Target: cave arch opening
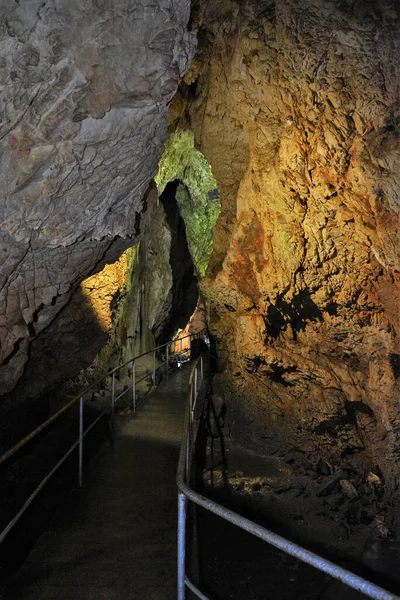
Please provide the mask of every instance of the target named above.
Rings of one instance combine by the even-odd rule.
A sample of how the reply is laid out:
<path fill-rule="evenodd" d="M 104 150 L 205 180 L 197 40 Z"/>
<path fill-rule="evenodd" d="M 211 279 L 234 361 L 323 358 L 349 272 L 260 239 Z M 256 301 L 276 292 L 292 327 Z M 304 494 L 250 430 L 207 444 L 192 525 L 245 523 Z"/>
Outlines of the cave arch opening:
<path fill-rule="evenodd" d="M 167 223 L 172 235 L 171 250 L 171 267 L 173 274 L 173 298 L 168 325 L 163 327 L 162 333 L 156 336 L 158 342 L 162 343 L 180 334 L 196 333 L 207 326 L 206 310 L 201 297 L 201 282 L 205 275 L 212 254 L 214 237 L 214 229 L 221 210 L 219 187 L 208 160 L 196 146 L 193 131 L 179 129 L 169 136 L 159 163 L 159 169 L 155 179 L 160 200 L 164 208 Z M 194 274 L 182 273 L 185 264 L 189 265 L 190 256 Z M 196 282 L 196 301 L 194 304 L 194 282 Z M 186 301 L 182 302 L 182 293 Z"/>
<path fill-rule="evenodd" d="M 160 197 L 160 201 L 164 209 L 166 221 L 171 233 L 170 260 L 172 275 L 172 285 L 171 289 L 172 299 L 170 314 L 157 339 L 157 343 L 162 344 L 174 338 L 178 334 L 183 335 L 196 332 L 204 328 L 206 324 L 205 311 L 200 297 L 197 274 L 191 253 L 188 244 L 185 221 L 180 211 L 178 197 L 181 202 L 190 198 L 190 192 L 181 180 L 176 179 L 167 183 Z"/>

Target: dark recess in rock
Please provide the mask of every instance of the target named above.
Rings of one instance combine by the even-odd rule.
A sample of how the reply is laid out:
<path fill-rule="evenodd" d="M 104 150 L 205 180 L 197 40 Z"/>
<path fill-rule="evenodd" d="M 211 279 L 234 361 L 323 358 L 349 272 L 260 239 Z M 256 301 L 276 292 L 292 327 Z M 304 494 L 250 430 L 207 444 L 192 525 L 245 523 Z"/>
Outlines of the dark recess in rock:
<path fill-rule="evenodd" d="M 231 312 L 236 312 L 236 309 L 232 306 L 226 303 L 224 305 L 227 310 Z"/>
<path fill-rule="evenodd" d="M 337 303 L 332 301 L 327 304 L 325 308 L 326 312 L 328 312 L 328 314 L 332 316 L 336 316 L 337 314 L 338 307 Z"/>
<path fill-rule="evenodd" d="M 396 379 L 400 377 L 400 355 L 392 353 L 391 355 L 390 353 L 390 363 L 392 370 L 394 378 Z"/>
<path fill-rule="evenodd" d="M 284 375 L 287 373 L 292 373 L 297 371 L 297 366 L 288 366 L 286 367 L 277 363 L 270 363 L 271 371 L 266 371 L 263 373 L 273 381 L 277 382 L 287 387 L 291 387 L 295 384 L 284 379 Z"/>
<path fill-rule="evenodd" d="M 269 368 L 262 368 L 262 375 L 269 378 L 270 380 L 281 384 L 286 387 L 291 387 L 295 384 L 284 379 L 285 373 L 292 373 L 297 371 L 297 367 L 295 365 L 285 366 L 276 362 L 267 363 L 263 357 L 255 356 L 252 358 L 246 358 L 247 364 L 246 371 L 253 374 L 259 371 L 260 366 L 269 367 Z"/>
<path fill-rule="evenodd" d="M 357 426 L 357 413 L 365 414 L 375 420 L 375 416 L 373 410 L 362 401 L 356 401 L 352 402 L 346 402 L 342 411 L 328 420 L 323 421 L 314 429 L 314 433 L 319 435 L 328 434 L 334 437 L 336 437 L 341 434 L 342 428 L 348 425 L 355 427 Z"/>
<path fill-rule="evenodd" d="M 295 295 L 290 302 L 284 300 L 283 295 L 279 295 L 275 304 L 270 303 L 265 320 L 266 328 L 266 333 L 268 337 L 278 338 L 281 332 L 290 324 L 293 331 L 293 338 L 296 339 L 296 334 L 300 331 L 304 331 L 308 322 L 313 321 L 323 320 L 322 313 L 320 309 L 312 299 L 309 290 L 302 290 L 299 294 Z"/>
<path fill-rule="evenodd" d="M 187 243 L 185 225 L 183 219 L 180 214 L 176 199 L 176 192 L 180 182 L 176 180 L 168 183 L 160 199 L 164 207 L 167 223 L 171 232 L 171 239 L 170 262 L 173 279 L 172 294 L 173 300 L 168 322 L 164 326 L 157 340 L 161 344 L 169 340 L 176 330 L 184 328 L 188 322 L 196 307 L 198 298 L 197 278 L 194 273 L 194 267 Z"/>

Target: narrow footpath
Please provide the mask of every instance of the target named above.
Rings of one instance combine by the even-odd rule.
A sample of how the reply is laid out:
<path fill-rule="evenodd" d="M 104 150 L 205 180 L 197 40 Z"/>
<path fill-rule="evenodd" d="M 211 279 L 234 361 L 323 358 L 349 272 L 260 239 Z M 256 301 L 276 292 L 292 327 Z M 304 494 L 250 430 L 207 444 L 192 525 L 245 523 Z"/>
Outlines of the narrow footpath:
<path fill-rule="evenodd" d="M 4 594 L 4 600 L 169 600 L 176 598 L 176 547 L 177 499 L 175 480 L 187 393 L 188 369 L 181 369 L 144 400 L 135 417 L 124 423 L 116 432 L 114 444 L 104 444 L 101 451 L 84 472 L 84 489 L 71 491 L 50 525 L 11 582 Z"/>

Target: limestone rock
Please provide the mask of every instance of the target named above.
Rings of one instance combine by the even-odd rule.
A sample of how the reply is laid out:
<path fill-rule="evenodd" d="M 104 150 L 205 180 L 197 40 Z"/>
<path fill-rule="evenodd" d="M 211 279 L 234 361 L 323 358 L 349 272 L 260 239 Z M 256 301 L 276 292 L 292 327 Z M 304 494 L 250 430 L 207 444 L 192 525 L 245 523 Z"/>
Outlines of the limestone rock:
<path fill-rule="evenodd" d="M 357 491 L 354 486 L 350 481 L 345 479 L 340 479 L 339 483 L 341 490 L 347 499 L 352 500 L 359 497 Z"/>
<path fill-rule="evenodd" d="M 222 210 L 215 233 L 214 250 L 203 287 L 208 303 L 212 331 L 220 341 L 225 373 L 218 376 L 227 402 L 227 419 L 234 423 L 233 431 L 245 442 L 265 452 L 283 447 L 323 449 L 326 457 L 356 456 L 371 469 L 378 465 L 395 490 L 398 478 L 396 463 L 400 446 L 397 391 L 400 373 L 398 359 L 399 305 L 400 116 L 398 63 L 400 59 L 399 4 L 393 0 L 371 3 L 357 0 L 337 3 L 318 0 L 252 1 L 244 3 L 223 0 L 199 3 L 198 20 L 200 60 L 188 83 L 182 122 L 194 130 L 198 147 L 209 160 L 220 189 Z"/>
<path fill-rule="evenodd" d="M 0 253 L 1 272 L 0 325 L 1 358 L 0 389 L 3 394 L 13 389 L 24 370 L 32 342 L 52 323 L 77 289 L 80 281 L 102 267 L 105 257 L 114 261 L 122 250 L 140 240 L 142 215 L 147 211 L 146 191 L 156 171 L 166 135 L 168 105 L 190 61 L 195 44 L 193 37 L 187 30 L 190 6 L 189 0 L 128 1 L 60 0 L 49 3 L 33 0 L 1 0 L 0 49 L 1 115 L 0 138 L 1 218 Z M 63 329 L 58 327 L 58 344 L 63 345 Z"/>
<path fill-rule="evenodd" d="M 366 482 L 373 486 L 383 486 L 381 478 L 376 475 L 375 473 L 369 472 L 366 478 Z"/>

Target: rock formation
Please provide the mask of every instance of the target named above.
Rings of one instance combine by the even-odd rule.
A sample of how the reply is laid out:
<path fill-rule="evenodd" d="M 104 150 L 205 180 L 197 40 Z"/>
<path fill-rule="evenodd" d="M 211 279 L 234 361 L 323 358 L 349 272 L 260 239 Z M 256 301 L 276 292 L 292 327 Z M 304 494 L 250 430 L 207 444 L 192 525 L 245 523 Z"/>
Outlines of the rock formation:
<path fill-rule="evenodd" d="M 1 348 L 0 395 L 9 394 L 21 380 L 29 355 L 40 363 L 47 359 L 40 351 L 47 335 L 58 333 L 52 344 L 62 347 L 65 341 L 60 316 L 66 310 L 64 322 L 68 336 L 68 321 L 87 319 L 86 310 L 81 310 L 80 281 L 117 259 L 123 250 L 140 240 L 142 218 L 148 207 L 146 191 L 157 170 L 157 165 L 163 150 L 170 101 L 192 57 L 196 41 L 187 29 L 190 7 L 189 0 L 95 1 L 59 0 L 49 3 L 36 0 L 1 0 L 0 80 L 2 87 L 1 152 L 1 273 L 0 336 Z M 78 361 L 79 367 L 90 362 L 100 346 L 96 341 L 83 347 Z M 59 370 L 64 376 L 75 374 L 60 350 Z"/>
<path fill-rule="evenodd" d="M 265 452 L 281 447 L 306 452 L 316 450 L 338 459 L 351 454 L 354 459 L 381 469 L 393 491 L 398 485 L 399 430 L 397 385 L 399 381 L 399 200 L 400 182 L 399 145 L 400 117 L 398 64 L 400 59 L 400 5 L 392 0 L 369 1 L 273 0 L 238 2 L 222 0 L 196 3 L 195 19 L 199 38 L 199 51 L 172 110 L 175 122 L 194 131 L 197 145 L 209 161 L 221 192 L 222 211 L 216 229 L 213 255 L 202 287 L 208 302 L 211 329 L 219 340 L 224 371 L 217 386 L 227 399 L 233 433 Z"/>
<path fill-rule="evenodd" d="M 122 349 L 122 361 L 125 362 L 134 356 L 149 350 L 172 339 L 174 333 L 185 326 L 196 308 L 198 295 L 197 280 L 194 273 L 193 261 L 188 249 L 184 223 L 177 206 L 176 197 L 178 181 L 167 184 L 158 204 L 153 207 L 145 227 L 143 237 L 133 269 L 130 290 L 127 295 L 126 314 L 120 320 L 123 331 L 119 334 L 119 345 Z"/>
<path fill-rule="evenodd" d="M 226 399 L 232 433 L 265 453 L 278 448 L 319 453 L 341 460 L 350 456 L 354 461 L 379 471 L 393 493 L 399 484 L 400 427 L 397 388 L 400 374 L 399 307 L 400 74 L 400 8 L 397 0 L 194 0 L 192 18 L 198 39 L 198 53 L 173 100 L 169 117 L 170 130 L 180 149 L 203 164 L 200 150 L 213 168 L 206 187 L 211 200 L 215 191 L 221 203 L 210 263 L 205 270 L 212 241 L 202 219 L 196 225 L 205 237 L 198 269 L 211 330 L 219 340 L 222 368 L 215 385 Z M 79 282 L 115 260 L 142 236 L 144 213 L 157 201 L 149 186 L 162 153 L 170 102 L 193 54 L 194 40 L 187 30 L 189 6 L 188 0 L 94 2 L 62 0 L 52 3 L 3 0 L 1 81 L 4 85 L 2 136 L 2 228 L 1 389 L 8 399 L 25 398 L 32 378 L 58 338 L 61 344 L 70 322 L 86 320 L 89 308 L 79 295 Z M 172 270 L 159 268 L 150 257 L 168 247 L 172 230 L 159 206 L 153 211 L 146 267 L 140 266 L 128 305 L 144 318 L 148 334 L 167 338 L 180 314 L 170 315 L 171 295 L 181 294 Z M 197 190 L 197 174 L 179 165 L 170 170 L 183 184 L 178 189 L 178 205 L 188 201 L 189 180 Z M 100 331 L 94 348 L 85 342 L 82 357 L 87 364 L 104 341 Z M 140 324 L 139 316 L 124 332 L 128 356 L 136 347 L 128 341 Z M 143 283 L 149 294 L 145 312 L 139 310 Z M 60 351 L 60 368 L 64 376 L 69 366 Z M 216 219 L 220 206 L 213 206 L 212 217 Z"/>

